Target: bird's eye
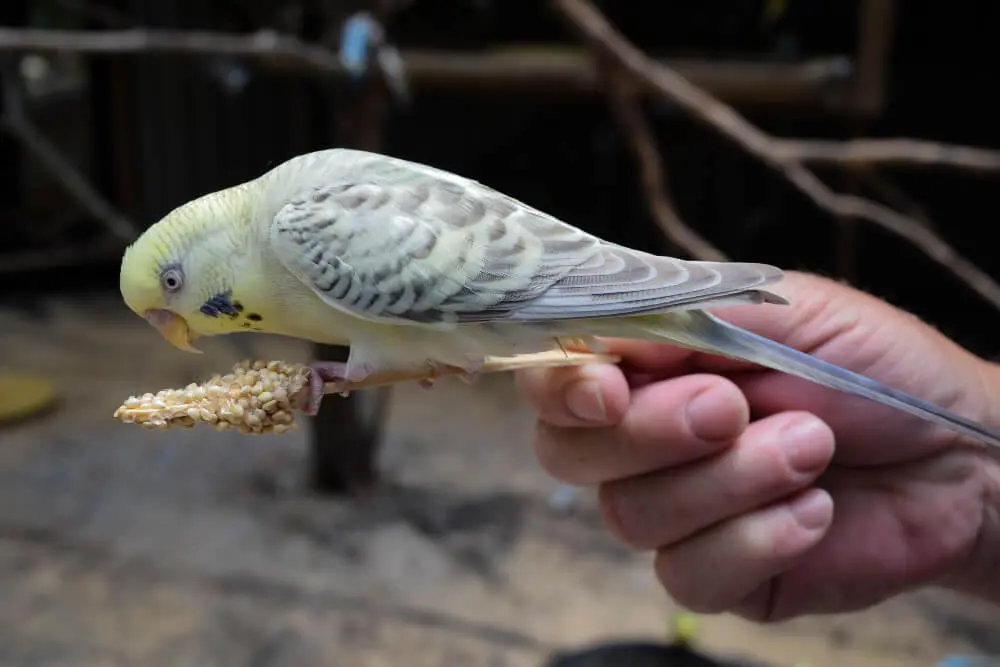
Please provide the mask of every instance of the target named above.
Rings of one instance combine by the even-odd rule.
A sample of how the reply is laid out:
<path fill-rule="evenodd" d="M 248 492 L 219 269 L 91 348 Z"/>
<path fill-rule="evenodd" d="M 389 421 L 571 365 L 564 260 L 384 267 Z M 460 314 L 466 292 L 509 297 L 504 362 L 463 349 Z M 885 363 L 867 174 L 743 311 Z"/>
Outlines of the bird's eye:
<path fill-rule="evenodd" d="M 176 292 L 181 289 L 183 282 L 183 277 L 180 271 L 175 268 L 170 268 L 163 272 L 160 278 L 161 284 L 166 291 L 171 292 Z"/>

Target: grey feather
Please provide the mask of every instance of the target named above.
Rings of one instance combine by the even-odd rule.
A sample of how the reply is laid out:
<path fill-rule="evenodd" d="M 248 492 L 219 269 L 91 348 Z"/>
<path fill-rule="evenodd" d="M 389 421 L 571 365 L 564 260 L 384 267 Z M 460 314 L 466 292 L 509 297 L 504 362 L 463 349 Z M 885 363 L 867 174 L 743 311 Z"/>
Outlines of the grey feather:
<path fill-rule="evenodd" d="M 786 302 L 761 288 L 782 278 L 780 269 L 762 264 L 697 262 L 657 256 L 612 244 L 476 182 L 436 170 L 416 171 L 407 179 L 387 178 L 359 169 L 319 185 L 301 190 L 284 205 L 274 218 L 271 243 L 284 265 L 330 305 L 369 321 L 427 325 L 505 322 L 540 322 L 647 314 L 726 303 Z"/>

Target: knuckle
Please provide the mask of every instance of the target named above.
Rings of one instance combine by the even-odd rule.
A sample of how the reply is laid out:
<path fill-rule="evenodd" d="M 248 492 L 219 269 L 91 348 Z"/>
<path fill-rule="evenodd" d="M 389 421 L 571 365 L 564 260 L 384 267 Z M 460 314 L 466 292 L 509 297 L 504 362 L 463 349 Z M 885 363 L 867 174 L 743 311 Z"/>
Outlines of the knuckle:
<path fill-rule="evenodd" d="M 733 605 L 728 611 L 741 618 L 759 624 L 771 624 L 775 622 L 774 610 L 778 579 L 770 578 Z"/>
<path fill-rule="evenodd" d="M 660 546 L 651 538 L 648 521 L 643 512 L 643 504 L 634 502 L 635 494 L 627 484 L 627 480 L 604 483 L 598 488 L 598 498 L 599 508 L 604 522 L 617 539 L 634 549 L 651 549 Z"/>
<path fill-rule="evenodd" d="M 519 391 L 526 399 L 530 406 L 544 417 L 546 413 L 550 411 L 552 406 L 559 403 L 561 383 L 553 373 L 551 369 L 537 368 L 531 368 L 515 371 L 515 382 Z"/>
<path fill-rule="evenodd" d="M 537 420 L 534 442 L 536 457 L 543 470 L 556 479 L 565 483 L 576 485 L 588 485 L 594 483 L 599 471 L 592 470 L 595 466 L 588 461 L 587 450 L 589 449 L 587 441 L 593 433 L 556 426 Z"/>
<path fill-rule="evenodd" d="M 669 406 L 639 406 L 639 409 L 631 410 L 623 421 L 623 445 L 626 449 L 626 454 L 651 468 L 676 465 L 709 456 L 723 450 L 732 445 L 730 440 L 703 440 L 692 433 L 689 429 L 682 409 L 673 409 Z"/>
<path fill-rule="evenodd" d="M 654 569 L 657 579 L 665 590 L 677 604 L 695 613 L 713 614 L 726 611 L 727 606 L 713 596 L 710 589 L 696 571 L 692 572 L 685 564 L 683 560 L 678 558 L 672 550 L 659 550 L 656 555 L 654 562 Z"/>
<path fill-rule="evenodd" d="M 536 420 L 534 442 L 536 457 L 541 467 L 552 476 L 563 481 L 564 457 L 560 455 L 562 450 L 559 433 L 561 429 L 551 426 L 540 420 Z"/>
<path fill-rule="evenodd" d="M 540 394 L 544 393 L 547 386 L 549 376 L 546 369 L 538 368 L 517 369 L 514 374 L 516 386 L 530 399 L 534 399 Z"/>

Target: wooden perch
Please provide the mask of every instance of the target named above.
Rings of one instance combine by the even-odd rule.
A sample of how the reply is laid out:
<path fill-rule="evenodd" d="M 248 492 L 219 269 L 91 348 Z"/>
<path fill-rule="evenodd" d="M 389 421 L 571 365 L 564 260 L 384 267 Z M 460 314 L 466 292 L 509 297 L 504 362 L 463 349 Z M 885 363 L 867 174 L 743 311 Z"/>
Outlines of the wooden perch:
<path fill-rule="evenodd" d="M 996 308 L 1000 310 L 1000 285 L 989 275 L 963 256 L 930 228 L 921 222 L 868 199 L 834 192 L 785 147 L 784 141 L 760 130 L 729 106 L 711 95 L 668 66 L 651 60 L 618 32 L 588 0 L 552 0 L 555 6 L 602 56 L 612 60 L 633 78 L 647 86 L 654 86 L 663 97 L 671 101 L 694 118 L 722 135 L 784 176 L 786 180 L 818 206 L 837 217 L 861 219 L 876 225 L 911 243 L 974 290 Z"/>
<path fill-rule="evenodd" d="M 336 54 L 326 48 L 271 31 L 243 34 L 214 32 L 131 29 L 94 31 L 0 28 L 0 52 L 20 53 L 71 52 L 89 54 L 196 57 L 225 56 L 253 59 L 259 65 L 283 73 L 342 78 L 346 73 Z M 420 89 L 462 90 L 499 94 L 517 93 L 552 96 L 583 96 L 601 94 L 602 86 L 592 59 L 583 49 L 554 46 L 525 48 L 514 47 L 487 51 L 450 52 L 410 50 L 402 51 L 408 78 Z M 735 104 L 770 105 L 838 111 L 839 87 L 845 84 L 851 72 L 849 61 L 839 56 L 796 63 L 753 62 L 720 62 L 692 59 L 670 60 L 670 66 L 722 98 Z M 657 95 L 655 86 L 639 92 Z"/>
<path fill-rule="evenodd" d="M 991 173 L 1000 172 L 1000 151 L 961 146 L 956 146 L 913 139 L 867 139 L 838 142 L 834 141 L 776 139 L 773 151 L 786 160 L 793 160 L 801 162 L 826 163 L 847 167 L 869 166 L 922 167 L 944 167 L 966 171 Z"/>

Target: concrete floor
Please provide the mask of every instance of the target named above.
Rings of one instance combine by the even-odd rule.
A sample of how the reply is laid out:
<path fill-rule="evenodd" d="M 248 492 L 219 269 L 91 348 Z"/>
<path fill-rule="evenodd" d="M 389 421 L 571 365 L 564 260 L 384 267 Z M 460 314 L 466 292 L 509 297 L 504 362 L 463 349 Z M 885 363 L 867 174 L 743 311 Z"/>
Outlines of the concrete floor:
<path fill-rule="evenodd" d="M 307 464 L 306 429 L 287 436 L 252 437 L 211 431 L 150 432 L 112 420 L 113 410 L 130 394 L 181 385 L 227 367 L 245 355 L 303 361 L 308 350 L 298 342 L 259 337 L 211 341 L 201 357 L 176 352 L 111 296 L 50 301 L 39 319 L 0 309 L 0 366 L 47 374 L 57 382 L 63 402 L 48 416 L 0 430 L 0 666 L 47 667 L 252 665 L 256 667 L 478 665 L 493 667 L 539 667 L 553 650 L 611 638 L 663 638 L 673 606 L 653 580 L 648 555 L 632 553 L 614 544 L 597 519 L 590 495 L 567 517 L 546 505 L 555 485 L 538 467 L 530 447 L 531 418 L 505 375 L 486 377 L 472 389 L 450 380 L 429 393 L 407 385 L 394 391 L 382 460 L 386 485 L 368 498 L 351 501 L 314 497 L 300 483 Z M 999 613 L 945 594 L 924 592 L 895 600 L 865 613 L 761 627 L 726 616 L 703 618 L 698 642 L 708 652 L 752 657 L 779 665 L 807 664 L 812 667 L 933 665 L 947 652 L 1000 653 Z"/>

